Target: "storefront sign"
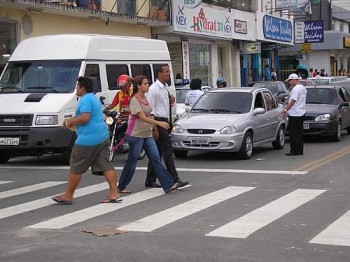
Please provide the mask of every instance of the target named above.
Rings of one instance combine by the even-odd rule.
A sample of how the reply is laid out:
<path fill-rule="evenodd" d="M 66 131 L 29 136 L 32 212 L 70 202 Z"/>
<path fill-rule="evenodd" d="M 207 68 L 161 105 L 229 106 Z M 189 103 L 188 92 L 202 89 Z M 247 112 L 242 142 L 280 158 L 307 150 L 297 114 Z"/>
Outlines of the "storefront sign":
<path fill-rule="evenodd" d="M 250 42 L 245 42 L 242 50 L 241 51 L 242 54 L 256 54 L 261 53 L 261 44 L 260 42 L 248 43 Z"/>
<path fill-rule="evenodd" d="M 277 50 L 278 48 L 276 43 L 262 43 L 261 48 L 263 51 L 270 51 Z"/>
<path fill-rule="evenodd" d="M 295 43 L 323 43 L 324 41 L 324 32 L 323 21 L 305 21 L 303 22 L 295 22 Z"/>
<path fill-rule="evenodd" d="M 266 15 L 263 18 L 263 28 L 264 38 L 284 42 L 292 42 L 292 24 L 290 21 L 270 16 Z"/>
<path fill-rule="evenodd" d="M 295 0 L 275 0 L 275 5 L 276 9 L 284 9 L 282 10 L 292 9 L 296 7 L 297 7 L 297 1 Z"/>
<path fill-rule="evenodd" d="M 174 31 L 190 33 L 196 35 L 206 35 L 215 37 L 228 38 L 228 39 L 232 38 L 232 21 L 230 12 L 223 11 L 222 9 L 215 8 L 209 5 L 201 3 L 197 7 L 191 8 L 185 8 L 184 4 L 184 0 L 173 0 L 173 27 Z"/>
<path fill-rule="evenodd" d="M 235 19 L 234 20 L 234 31 L 237 33 L 247 34 L 248 30 L 247 32 L 247 21 L 243 21 Z"/>
<path fill-rule="evenodd" d="M 182 53 L 183 71 L 183 79 L 190 79 L 190 69 L 189 52 L 189 43 L 186 41 L 182 41 Z"/>
<path fill-rule="evenodd" d="M 344 37 L 343 40 L 343 46 L 346 48 L 350 48 L 350 37 Z"/>

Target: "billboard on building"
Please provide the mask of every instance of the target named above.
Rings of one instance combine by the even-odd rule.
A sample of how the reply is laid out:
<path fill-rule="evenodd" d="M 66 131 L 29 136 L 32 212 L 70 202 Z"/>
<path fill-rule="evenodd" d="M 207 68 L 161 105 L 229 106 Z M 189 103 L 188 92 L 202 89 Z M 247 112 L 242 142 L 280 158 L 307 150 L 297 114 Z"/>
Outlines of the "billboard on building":
<path fill-rule="evenodd" d="M 323 43 L 324 41 L 324 30 L 323 21 L 303 21 L 301 22 L 295 22 L 295 42 L 296 44 L 303 43 Z"/>

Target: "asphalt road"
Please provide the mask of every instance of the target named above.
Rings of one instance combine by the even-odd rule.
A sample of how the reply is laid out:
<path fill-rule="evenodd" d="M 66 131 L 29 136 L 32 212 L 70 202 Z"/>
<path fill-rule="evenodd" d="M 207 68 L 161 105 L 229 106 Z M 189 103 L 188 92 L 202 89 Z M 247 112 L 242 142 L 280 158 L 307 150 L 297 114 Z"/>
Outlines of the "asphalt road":
<path fill-rule="evenodd" d="M 282 151 L 274 151 L 270 145 L 257 148 L 250 160 L 240 160 L 233 154 L 203 153 L 190 153 L 186 159 L 175 159 L 181 179 L 190 181 L 190 186 L 166 195 L 159 189 L 147 189 L 143 188 L 147 161 L 139 161 L 137 171 L 129 187 L 134 193 L 124 196 L 122 204 L 99 204 L 107 192 L 103 177 L 97 177 L 88 172 L 84 175 L 73 205 L 61 206 L 53 203 L 49 197 L 65 190 L 68 169 L 59 158 L 50 156 L 38 159 L 29 157 L 13 159 L 8 164 L 0 166 L 0 261 L 215 261 L 261 261 L 266 262 L 285 261 L 350 262 L 350 178 L 349 173 L 350 135 L 344 135 L 341 143 L 313 140 L 308 140 L 305 145 L 305 156 L 284 156 L 289 150 L 289 143 Z M 117 228 L 127 233 L 104 237 L 98 237 L 82 230 L 101 230 L 109 227 L 108 234 Z M 114 162 L 119 173 L 126 159 L 126 155 L 120 155 Z"/>

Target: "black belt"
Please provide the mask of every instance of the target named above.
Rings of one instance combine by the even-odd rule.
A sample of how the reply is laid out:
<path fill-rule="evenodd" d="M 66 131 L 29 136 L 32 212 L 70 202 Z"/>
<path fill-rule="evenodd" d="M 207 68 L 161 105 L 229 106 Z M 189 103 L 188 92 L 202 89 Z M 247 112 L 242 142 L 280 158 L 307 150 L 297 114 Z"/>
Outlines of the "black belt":
<path fill-rule="evenodd" d="M 158 121 L 162 121 L 169 122 L 169 119 L 164 117 L 156 117 L 158 116 L 154 117 L 154 119 Z"/>

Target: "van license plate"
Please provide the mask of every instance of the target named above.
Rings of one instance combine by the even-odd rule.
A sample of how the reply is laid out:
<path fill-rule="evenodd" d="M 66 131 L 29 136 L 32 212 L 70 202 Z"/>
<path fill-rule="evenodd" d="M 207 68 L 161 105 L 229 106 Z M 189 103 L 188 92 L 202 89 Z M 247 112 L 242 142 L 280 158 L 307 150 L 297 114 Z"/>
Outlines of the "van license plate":
<path fill-rule="evenodd" d="M 309 124 L 308 123 L 304 123 L 303 125 L 303 129 L 306 129 L 304 130 L 309 129 L 310 129 Z"/>
<path fill-rule="evenodd" d="M 3 137 L 1 137 L 0 140 L 0 145 L 11 145 L 9 146 L 15 145 L 13 146 L 19 145 L 19 138 Z"/>
<path fill-rule="evenodd" d="M 204 137 L 195 137 L 191 138 L 191 144 L 194 145 L 205 145 L 209 144 L 209 139 Z"/>

